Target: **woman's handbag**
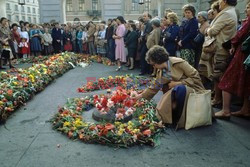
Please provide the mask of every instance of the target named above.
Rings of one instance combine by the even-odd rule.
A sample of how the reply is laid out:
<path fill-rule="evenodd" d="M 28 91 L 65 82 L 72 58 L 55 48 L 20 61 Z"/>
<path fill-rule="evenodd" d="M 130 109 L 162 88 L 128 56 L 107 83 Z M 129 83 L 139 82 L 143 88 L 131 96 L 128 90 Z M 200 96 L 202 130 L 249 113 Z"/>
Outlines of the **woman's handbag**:
<path fill-rule="evenodd" d="M 246 59 L 243 64 L 245 65 L 246 70 L 250 70 L 250 53 Z"/>
<path fill-rule="evenodd" d="M 197 127 L 202 126 L 211 125 L 212 123 L 212 116 L 211 97 L 211 90 L 206 90 L 202 93 L 198 93 L 194 91 L 194 93 L 190 93 L 188 98 L 186 114 L 186 119 L 185 128 L 186 130 Z"/>
<path fill-rule="evenodd" d="M 204 42 L 205 36 L 201 33 L 199 32 L 195 38 L 194 37 L 194 42 L 197 44 L 202 44 Z"/>
<path fill-rule="evenodd" d="M 203 44 L 203 52 L 208 53 L 215 53 L 216 47 L 216 39 L 212 37 L 208 36 L 207 37 L 206 35 L 205 40 Z"/>

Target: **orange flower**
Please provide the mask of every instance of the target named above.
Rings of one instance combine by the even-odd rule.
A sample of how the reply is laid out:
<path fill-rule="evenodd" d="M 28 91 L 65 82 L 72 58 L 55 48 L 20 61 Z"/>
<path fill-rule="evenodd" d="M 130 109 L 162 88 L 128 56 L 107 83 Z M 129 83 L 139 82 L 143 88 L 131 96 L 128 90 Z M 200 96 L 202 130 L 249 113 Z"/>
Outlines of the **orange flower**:
<path fill-rule="evenodd" d="M 68 137 L 72 138 L 73 134 L 73 132 L 71 131 L 68 132 Z"/>
<path fill-rule="evenodd" d="M 143 131 L 143 135 L 147 136 L 151 136 L 151 131 L 152 130 L 148 129 Z"/>
<path fill-rule="evenodd" d="M 11 96 L 13 95 L 13 90 L 9 89 L 7 92 L 8 95 Z"/>

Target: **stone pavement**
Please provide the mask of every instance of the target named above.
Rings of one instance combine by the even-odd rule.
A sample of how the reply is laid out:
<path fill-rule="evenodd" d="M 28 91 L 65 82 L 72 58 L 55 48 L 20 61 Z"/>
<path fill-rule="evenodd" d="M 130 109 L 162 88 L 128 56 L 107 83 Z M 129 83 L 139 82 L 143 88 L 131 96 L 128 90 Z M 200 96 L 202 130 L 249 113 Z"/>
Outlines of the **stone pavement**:
<path fill-rule="evenodd" d="M 125 70 L 119 72 L 115 72 L 115 67 L 109 67 L 99 64 L 95 64 L 84 69 L 79 67 L 68 72 L 53 82 L 42 92 L 37 95 L 23 107 L 18 110 L 9 118 L 4 126 L 0 126 L 0 167 L 76 167 L 80 166 L 89 167 L 121 167 L 125 166 L 142 167 L 161 167 L 168 166 L 183 167 L 250 167 L 250 121 L 238 118 L 232 117 L 230 121 L 215 121 L 212 126 L 197 128 L 189 131 L 183 130 L 176 131 L 172 128 L 168 128 L 160 139 L 160 145 L 154 148 L 147 146 L 137 146 L 127 149 L 116 149 L 106 146 L 91 144 L 85 144 L 79 141 L 72 141 L 65 136 L 53 130 L 49 121 L 57 111 L 58 107 L 66 103 L 67 98 L 86 96 L 88 94 L 77 94 L 77 88 L 86 83 L 86 77 L 106 77 L 110 75 L 114 76 L 120 74 L 132 73 Z M 156 96 L 156 101 L 160 100 L 161 92 Z M 97 94 L 104 91 L 98 91 L 89 94 Z M 137 74 L 140 72 L 136 71 L 133 73 Z M 88 114 L 85 116 L 90 119 Z"/>

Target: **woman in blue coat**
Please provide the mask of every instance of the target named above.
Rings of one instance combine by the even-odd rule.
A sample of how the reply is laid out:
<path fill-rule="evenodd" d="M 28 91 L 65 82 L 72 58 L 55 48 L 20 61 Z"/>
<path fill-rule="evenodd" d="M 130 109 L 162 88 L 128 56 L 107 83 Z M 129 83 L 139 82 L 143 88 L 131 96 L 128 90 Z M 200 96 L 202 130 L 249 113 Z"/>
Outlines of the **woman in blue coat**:
<path fill-rule="evenodd" d="M 176 40 L 177 40 L 180 28 L 179 27 L 177 23 L 178 21 L 178 17 L 176 13 L 172 12 L 170 13 L 168 13 L 167 17 L 170 25 L 169 26 L 164 35 L 164 46 L 167 51 L 168 52 L 170 56 L 176 56 L 177 46 Z"/>
<path fill-rule="evenodd" d="M 195 16 L 196 11 L 193 5 L 188 4 L 183 7 L 183 9 L 185 17 L 187 20 L 183 26 L 183 32 L 181 36 L 180 35 L 180 40 L 178 43 L 181 49 L 180 52 L 180 57 L 185 60 L 191 65 L 194 67 L 195 65 L 195 50 L 196 46 L 194 46 L 194 39 L 197 35 L 198 29 L 198 22 Z"/>

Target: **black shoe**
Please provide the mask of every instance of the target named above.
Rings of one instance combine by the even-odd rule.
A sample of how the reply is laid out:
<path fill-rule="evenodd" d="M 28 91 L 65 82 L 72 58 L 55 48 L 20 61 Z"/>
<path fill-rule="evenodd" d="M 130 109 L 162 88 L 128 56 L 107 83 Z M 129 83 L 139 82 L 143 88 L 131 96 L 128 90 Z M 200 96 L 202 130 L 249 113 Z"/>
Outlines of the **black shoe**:
<path fill-rule="evenodd" d="M 15 66 L 11 65 L 8 67 L 13 68 L 17 68 Z"/>
<path fill-rule="evenodd" d="M 1 67 L 0 68 L 1 69 L 5 69 L 7 68 Z"/>

